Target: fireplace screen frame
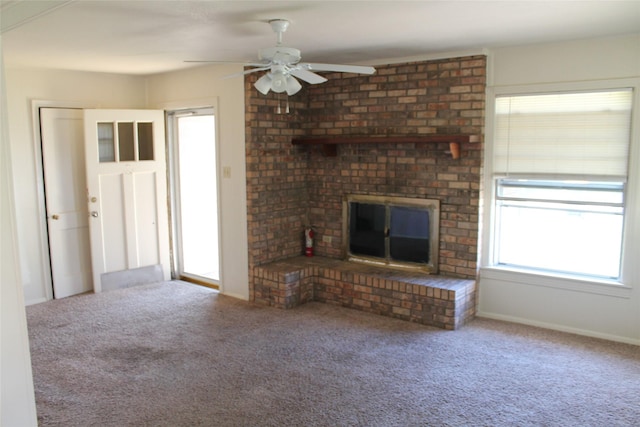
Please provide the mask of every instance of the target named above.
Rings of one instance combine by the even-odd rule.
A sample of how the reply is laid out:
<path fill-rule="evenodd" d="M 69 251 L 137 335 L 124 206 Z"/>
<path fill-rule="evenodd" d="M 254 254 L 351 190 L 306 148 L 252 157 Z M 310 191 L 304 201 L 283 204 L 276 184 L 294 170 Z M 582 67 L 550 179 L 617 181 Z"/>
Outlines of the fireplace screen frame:
<path fill-rule="evenodd" d="M 342 233 L 343 239 L 342 253 L 345 260 L 407 270 L 421 271 L 430 274 L 438 274 L 439 234 L 440 210 L 440 201 L 436 199 L 430 199 L 384 196 L 366 195 L 344 195 L 343 200 L 343 228 Z M 429 216 L 429 263 L 421 263 L 393 260 L 390 255 L 389 245 L 390 239 L 390 207 L 409 207 L 427 211 Z M 385 207 L 385 257 L 380 257 L 350 253 L 350 220 L 352 203 L 359 203 L 381 205 Z"/>

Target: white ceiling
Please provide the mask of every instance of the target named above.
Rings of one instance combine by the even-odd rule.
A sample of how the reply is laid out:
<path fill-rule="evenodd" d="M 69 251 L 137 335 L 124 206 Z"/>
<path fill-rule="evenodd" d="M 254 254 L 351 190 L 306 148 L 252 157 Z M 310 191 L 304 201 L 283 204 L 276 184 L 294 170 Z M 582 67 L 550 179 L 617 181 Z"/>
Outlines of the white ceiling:
<path fill-rule="evenodd" d="M 303 61 L 372 65 L 438 56 L 453 53 L 476 53 L 485 48 L 619 35 L 640 32 L 640 0 L 614 1 L 452 1 L 172 1 L 0 0 L 2 43 L 6 66 L 41 67 L 134 74 L 150 74 L 196 66 L 183 60 L 256 61 L 258 49 L 275 45 L 276 38 L 267 21 L 281 17 L 292 22 L 284 37 L 284 44 L 302 50 Z"/>

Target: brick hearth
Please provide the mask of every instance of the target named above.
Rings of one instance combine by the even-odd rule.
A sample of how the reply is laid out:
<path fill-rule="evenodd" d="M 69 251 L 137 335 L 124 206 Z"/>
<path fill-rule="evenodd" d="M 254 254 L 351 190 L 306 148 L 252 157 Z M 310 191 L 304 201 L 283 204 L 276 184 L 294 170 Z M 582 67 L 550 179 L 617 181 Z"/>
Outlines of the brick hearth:
<path fill-rule="evenodd" d="M 254 267 L 254 294 L 256 303 L 281 308 L 292 308 L 310 301 L 322 302 L 452 330 L 460 327 L 473 318 L 475 311 L 475 281 L 406 271 L 400 271 L 322 257 L 309 257 L 299 256 Z"/>

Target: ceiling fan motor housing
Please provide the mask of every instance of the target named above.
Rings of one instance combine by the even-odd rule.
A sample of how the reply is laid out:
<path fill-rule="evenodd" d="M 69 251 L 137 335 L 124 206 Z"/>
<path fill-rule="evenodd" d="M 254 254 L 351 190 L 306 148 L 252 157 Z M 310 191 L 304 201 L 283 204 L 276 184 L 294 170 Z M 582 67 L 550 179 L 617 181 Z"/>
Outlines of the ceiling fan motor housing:
<path fill-rule="evenodd" d="M 279 46 L 261 49 L 260 48 L 259 55 L 259 59 L 262 61 L 270 61 L 276 64 L 294 64 L 298 63 L 301 59 L 300 50 L 293 48 Z"/>

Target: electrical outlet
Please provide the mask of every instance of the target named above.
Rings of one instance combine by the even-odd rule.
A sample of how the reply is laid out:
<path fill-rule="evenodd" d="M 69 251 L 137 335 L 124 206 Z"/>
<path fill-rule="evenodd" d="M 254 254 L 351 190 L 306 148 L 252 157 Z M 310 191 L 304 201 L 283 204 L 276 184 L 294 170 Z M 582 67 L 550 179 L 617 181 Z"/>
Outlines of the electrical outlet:
<path fill-rule="evenodd" d="M 331 243 L 332 241 L 332 237 L 330 236 L 323 236 L 322 239 L 323 242 L 326 243 Z"/>
<path fill-rule="evenodd" d="M 228 166 L 223 166 L 223 171 L 222 169 L 223 174 L 223 178 L 231 178 L 231 168 Z"/>

